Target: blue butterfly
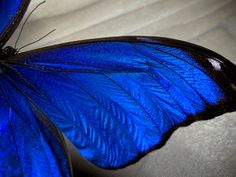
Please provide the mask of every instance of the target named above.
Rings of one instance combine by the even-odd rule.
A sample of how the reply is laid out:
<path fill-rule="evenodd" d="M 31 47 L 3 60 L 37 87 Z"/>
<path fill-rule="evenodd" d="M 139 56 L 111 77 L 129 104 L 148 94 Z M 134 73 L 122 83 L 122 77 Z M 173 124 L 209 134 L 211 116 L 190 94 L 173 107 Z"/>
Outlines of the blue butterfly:
<path fill-rule="evenodd" d="M 63 135 L 69 139 L 86 159 L 98 166 L 104 168 L 120 168 L 135 162 L 151 150 L 162 146 L 171 134 L 177 127 L 189 124 L 197 120 L 209 119 L 227 112 L 236 111 L 236 66 L 232 63 L 213 51 L 185 42 L 171 39 L 154 37 L 120 37 L 80 41 L 53 46 L 18 54 L 15 49 L 8 47 L 3 47 L 21 20 L 30 2 L 29 0 L 0 0 L 0 141 L 0 176 L 33 176 L 37 177 L 54 176 L 72 176 L 72 168 L 70 159 Z"/>

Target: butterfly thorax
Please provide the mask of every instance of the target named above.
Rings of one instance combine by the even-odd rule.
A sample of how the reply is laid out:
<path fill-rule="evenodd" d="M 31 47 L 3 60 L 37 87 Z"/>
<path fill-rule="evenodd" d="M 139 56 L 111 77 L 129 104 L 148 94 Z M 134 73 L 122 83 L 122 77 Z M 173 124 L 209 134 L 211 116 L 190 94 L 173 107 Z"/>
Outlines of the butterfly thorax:
<path fill-rule="evenodd" d="M 0 60 L 3 60 L 9 57 L 14 56 L 17 52 L 17 50 L 10 46 L 8 46 L 2 49 L 0 49 Z"/>

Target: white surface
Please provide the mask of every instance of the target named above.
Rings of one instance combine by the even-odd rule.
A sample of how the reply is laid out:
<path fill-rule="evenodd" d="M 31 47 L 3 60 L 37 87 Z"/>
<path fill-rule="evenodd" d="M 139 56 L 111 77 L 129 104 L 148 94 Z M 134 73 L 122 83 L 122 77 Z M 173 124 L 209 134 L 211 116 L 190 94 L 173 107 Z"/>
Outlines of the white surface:
<path fill-rule="evenodd" d="M 44 35 L 52 29 L 56 28 L 58 30 L 38 43 L 26 49 L 27 50 L 44 46 L 68 41 L 72 41 L 89 38 L 124 35 L 150 35 L 170 37 L 185 40 L 199 44 L 211 49 L 221 54 L 236 64 L 236 1 L 230 0 L 59 0 L 49 0 L 34 13 L 25 28 L 19 44 L 21 46 L 37 39 Z M 78 164 L 78 169 L 85 172 L 87 176 L 140 177 L 159 177 L 157 176 L 173 177 L 192 176 L 190 177 L 207 176 L 215 176 L 236 177 L 236 113 L 229 113 L 208 121 L 197 122 L 188 127 L 178 129 L 171 137 L 164 147 L 151 153 L 134 165 L 123 169 L 114 171 L 106 170 L 102 170 L 89 165 L 83 160 Z M 40 2 L 40 0 L 34 0 L 31 4 L 28 12 Z M 14 43 L 17 31 L 8 44 Z"/>

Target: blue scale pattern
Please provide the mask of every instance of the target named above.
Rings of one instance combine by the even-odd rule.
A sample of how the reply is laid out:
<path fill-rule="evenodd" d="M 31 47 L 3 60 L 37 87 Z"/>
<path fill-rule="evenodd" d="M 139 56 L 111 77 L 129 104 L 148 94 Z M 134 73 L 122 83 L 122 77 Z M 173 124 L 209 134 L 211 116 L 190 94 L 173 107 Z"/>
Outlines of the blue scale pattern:
<path fill-rule="evenodd" d="M 68 46 L 49 50 L 20 58 L 10 65 L 12 73 L 9 77 L 14 77 L 13 70 L 17 72 L 22 78 L 14 79 L 19 89 L 23 90 L 46 115 L 68 138 L 78 149 L 83 156 L 100 167 L 118 167 L 126 165 L 135 159 L 139 155 L 145 153 L 162 142 L 164 134 L 177 125 L 183 122 L 189 117 L 193 117 L 205 110 L 207 105 L 215 105 L 224 99 L 224 94 L 203 68 L 187 53 L 177 48 L 158 44 L 119 42 L 95 42 Z"/>
<path fill-rule="evenodd" d="M 0 0 L 0 36 L 4 31 L 11 21 L 15 16 L 22 2 L 22 0 Z"/>

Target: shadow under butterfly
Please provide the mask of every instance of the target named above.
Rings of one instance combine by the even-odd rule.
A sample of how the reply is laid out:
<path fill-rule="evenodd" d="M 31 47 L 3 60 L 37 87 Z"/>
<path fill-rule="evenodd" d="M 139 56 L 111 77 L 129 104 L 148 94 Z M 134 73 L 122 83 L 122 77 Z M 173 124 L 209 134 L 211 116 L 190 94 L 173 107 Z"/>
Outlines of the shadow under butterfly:
<path fill-rule="evenodd" d="M 114 169 L 123 167 L 133 163 L 152 150 L 162 146 L 177 127 L 188 125 L 196 120 L 210 119 L 227 112 L 236 111 L 236 66 L 225 58 L 214 52 L 199 46 L 185 42 L 171 39 L 154 37 L 119 37 L 87 40 L 57 45 L 18 54 L 13 48 L 2 48 L 21 20 L 30 2 L 29 0 L 0 0 L 0 8 L 0 115 L 0 176 L 73 176 L 71 159 L 63 135 L 75 146 L 83 157 L 99 167 L 109 169 Z"/>

